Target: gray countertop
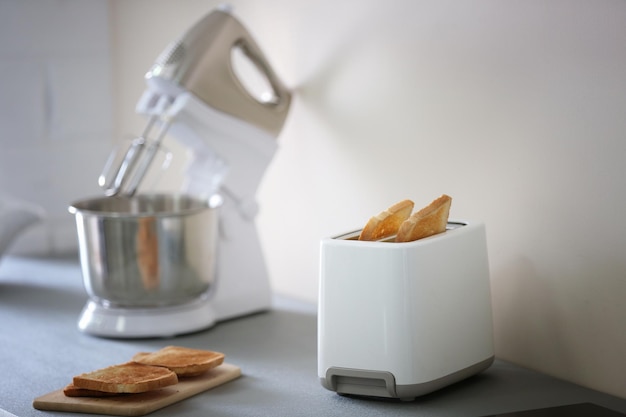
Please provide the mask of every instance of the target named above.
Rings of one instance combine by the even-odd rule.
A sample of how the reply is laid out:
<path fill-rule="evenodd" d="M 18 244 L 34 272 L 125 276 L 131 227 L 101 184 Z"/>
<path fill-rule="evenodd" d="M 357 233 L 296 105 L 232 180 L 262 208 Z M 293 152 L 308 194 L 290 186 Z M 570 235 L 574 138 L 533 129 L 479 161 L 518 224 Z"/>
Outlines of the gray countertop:
<path fill-rule="evenodd" d="M 18 416 L 78 416 L 83 414 L 37 411 L 31 406 L 34 398 L 65 386 L 75 374 L 127 361 L 136 352 L 156 349 L 171 344 L 221 351 L 227 355 L 227 362 L 240 366 L 244 375 L 239 379 L 153 413 L 150 416 L 347 416 L 456 416 L 485 416 L 514 411 L 583 402 L 592 402 L 626 414 L 626 400 L 584 388 L 498 360 L 485 372 L 462 382 L 411 402 L 369 399 L 340 396 L 321 387 L 316 372 L 316 315 L 314 306 L 277 297 L 273 310 L 221 323 L 208 330 L 171 339 L 114 340 L 89 336 L 78 331 L 76 321 L 86 300 L 78 264 L 74 259 L 33 260 L 7 257 L 0 261 L 0 417 L 5 410 Z"/>

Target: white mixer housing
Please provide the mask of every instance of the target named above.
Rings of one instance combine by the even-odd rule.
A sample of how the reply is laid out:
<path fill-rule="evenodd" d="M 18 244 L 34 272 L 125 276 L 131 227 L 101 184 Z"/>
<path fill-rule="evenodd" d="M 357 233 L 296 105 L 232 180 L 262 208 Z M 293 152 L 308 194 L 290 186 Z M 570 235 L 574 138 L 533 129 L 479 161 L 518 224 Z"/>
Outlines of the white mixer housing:
<path fill-rule="evenodd" d="M 258 210 L 255 194 L 261 179 L 277 148 L 277 142 L 272 135 L 250 124 L 211 108 L 189 93 L 179 94 L 165 112 L 160 114 L 160 118 L 170 122 L 169 133 L 190 151 L 190 159 L 185 174 L 185 182 L 181 192 L 208 198 L 219 192 L 223 200 L 220 215 L 220 239 L 218 255 L 218 280 L 216 292 L 211 301 L 218 320 L 229 318 L 269 308 L 271 303 L 271 291 L 254 219 Z M 137 112 L 153 116 L 159 109 L 160 94 L 147 89 L 137 106 Z"/>

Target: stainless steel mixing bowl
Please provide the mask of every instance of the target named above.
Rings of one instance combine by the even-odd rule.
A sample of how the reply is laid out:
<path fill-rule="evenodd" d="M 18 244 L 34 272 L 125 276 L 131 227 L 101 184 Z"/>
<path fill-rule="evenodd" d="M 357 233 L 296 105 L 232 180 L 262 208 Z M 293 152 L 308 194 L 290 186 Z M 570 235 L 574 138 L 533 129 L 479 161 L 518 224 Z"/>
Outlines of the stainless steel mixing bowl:
<path fill-rule="evenodd" d="M 183 195 L 156 194 L 127 197 L 106 197 L 84 200 L 72 204 L 69 209 L 75 216 L 78 237 L 80 260 L 85 288 L 90 297 L 104 306 L 119 307 L 155 307 L 182 304 L 208 294 L 215 281 L 218 234 L 218 207 L 214 207 L 207 201 Z"/>

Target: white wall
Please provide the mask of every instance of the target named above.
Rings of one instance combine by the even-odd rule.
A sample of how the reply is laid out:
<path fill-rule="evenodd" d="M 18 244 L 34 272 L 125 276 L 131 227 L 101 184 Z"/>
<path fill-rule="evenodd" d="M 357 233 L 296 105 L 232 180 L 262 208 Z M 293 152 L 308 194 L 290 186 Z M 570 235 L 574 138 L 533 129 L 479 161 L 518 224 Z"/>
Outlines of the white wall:
<path fill-rule="evenodd" d="M 360 227 L 369 217 L 400 199 L 411 198 L 420 206 L 444 192 L 454 197 L 451 217 L 483 220 L 487 222 L 498 356 L 590 387 L 625 397 L 626 351 L 626 226 L 618 219 L 626 207 L 624 188 L 626 145 L 626 48 L 626 3 L 618 1 L 410 1 L 306 1 L 268 0 L 263 2 L 233 1 L 237 11 L 295 94 L 293 111 L 280 139 L 281 149 L 268 171 L 258 197 L 262 208 L 259 225 L 275 290 L 310 301 L 317 300 L 318 239 Z M 117 90 L 118 129 L 140 130 L 144 122 L 131 113 L 143 86 L 142 75 L 165 44 L 218 2 L 129 1 L 113 1 Z"/>
<path fill-rule="evenodd" d="M 235 9 L 296 95 L 292 112 L 280 140 L 281 148 L 265 177 L 259 197 L 262 210 L 258 221 L 275 290 L 310 301 L 316 300 L 319 238 L 360 227 L 369 217 L 400 199 L 411 198 L 420 206 L 444 192 L 454 197 L 451 217 L 483 220 L 487 223 L 498 356 L 606 392 L 625 397 L 626 352 L 626 226 L 619 218 L 625 212 L 626 100 L 626 2 L 614 0 L 494 1 L 409 0 L 375 1 L 234 0 Z M 0 1 L 1 16 L 17 4 L 26 4 L 10 26 L 0 25 L 1 72 L 27 61 L 21 74 L 25 92 L 38 102 L 44 69 L 67 64 L 65 57 L 80 58 L 92 70 L 108 41 L 91 32 L 95 9 L 105 8 L 106 2 L 24 2 Z M 143 88 L 143 74 L 165 45 L 218 2 L 202 0 L 110 0 L 115 136 L 139 132 L 145 122 L 133 112 Z M 85 159 L 99 142 L 83 147 L 87 126 L 82 119 L 64 123 L 60 131 L 40 121 L 43 116 L 32 109 L 38 124 L 20 126 L 22 141 L 1 139 L 2 188 L 41 202 L 53 201 L 63 211 L 67 200 L 92 188 L 81 183 L 99 172 L 101 164 Z M 65 91 L 87 106 L 61 113 L 94 119 L 108 114 L 93 101 L 92 88 L 99 88 L 107 74 L 98 73 L 97 81 L 82 80 Z M 32 34 L 38 34 L 31 44 L 36 53 L 10 49 L 9 61 L 6 52 L 16 34 Z M 72 48 L 68 50 L 46 38 L 61 26 Z M 51 154 L 54 165 L 39 176 L 14 161 L 36 161 L 37 166 L 49 166 Z M 30 103 L 4 78 L 1 93 L 11 92 L 18 103 Z M 26 188 L 15 185 L 4 172 L 38 186 Z M 67 20 L 69 6 L 83 18 Z M 86 34 L 99 41 L 89 49 Z M 75 158 L 58 160 L 69 151 Z M 35 148 L 49 153 L 29 154 Z"/>

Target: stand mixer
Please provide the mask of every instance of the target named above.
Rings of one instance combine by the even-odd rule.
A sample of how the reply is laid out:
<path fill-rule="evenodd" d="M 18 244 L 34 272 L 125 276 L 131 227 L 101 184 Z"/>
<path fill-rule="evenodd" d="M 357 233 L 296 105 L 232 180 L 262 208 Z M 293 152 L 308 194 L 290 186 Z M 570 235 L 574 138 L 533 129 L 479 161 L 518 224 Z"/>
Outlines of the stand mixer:
<path fill-rule="evenodd" d="M 147 88 L 137 104 L 136 111 L 149 117 L 148 125 L 142 135 L 134 141 L 118 167 L 109 160 L 99 181 L 107 196 L 114 199 L 118 196 L 133 197 L 160 148 L 163 137 L 170 134 L 190 152 L 181 193 L 205 200 L 220 198 L 216 285 L 209 295 L 181 305 L 136 308 L 110 305 L 90 299 L 83 310 L 78 325 L 82 331 L 102 336 L 125 337 L 169 336 L 198 330 L 209 327 L 218 321 L 269 309 L 271 302 L 270 285 L 254 220 L 258 210 L 255 195 L 261 179 L 277 148 L 276 138 L 282 129 L 290 107 L 291 95 L 276 75 L 252 37 L 227 7 L 220 7 L 202 18 L 179 39 L 165 49 L 145 76 Z M 269 88 L 264 96 L 254 95 L 233 66 L 233 56 L 236 52 L 246 58 Z M 149 138 L 152 128 L 158 129 L 155 139 Z"/>

